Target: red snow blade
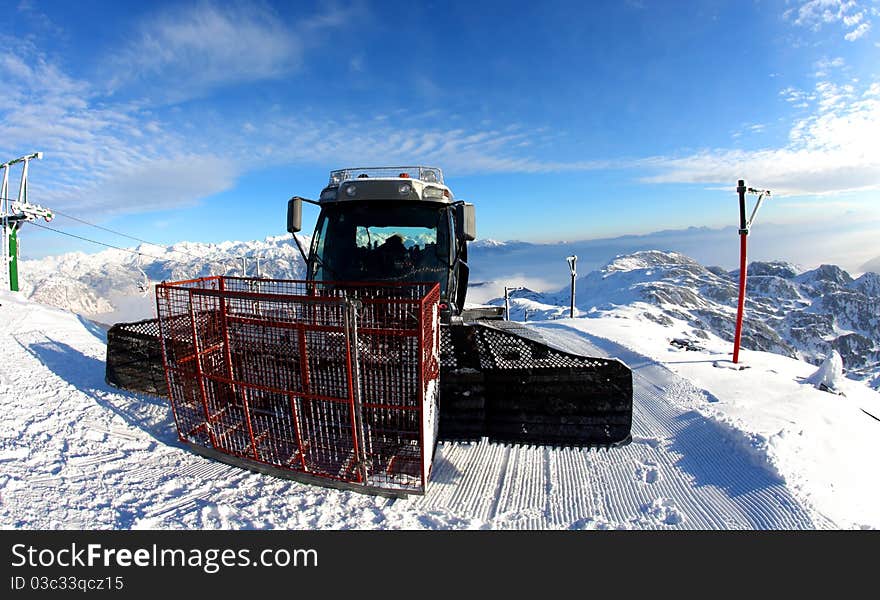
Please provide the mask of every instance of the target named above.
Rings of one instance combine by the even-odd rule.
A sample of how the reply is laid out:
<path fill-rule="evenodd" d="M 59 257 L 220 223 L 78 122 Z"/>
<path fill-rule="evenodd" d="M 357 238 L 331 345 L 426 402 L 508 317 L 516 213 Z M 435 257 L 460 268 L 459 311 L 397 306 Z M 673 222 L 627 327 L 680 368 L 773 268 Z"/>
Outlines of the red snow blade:
<path fill-rule="evenodd" d="M 222 277 L 213 277 L 156 286 L 161 346 L 171 405 L 180 438 L 201 453 L 252 469 L 314 482 L 378 493 L 423 493 L 430 471 L 436 437 L 439 354 L 438 312 L 439 288 L 437 284 L 349 284 Z"/>

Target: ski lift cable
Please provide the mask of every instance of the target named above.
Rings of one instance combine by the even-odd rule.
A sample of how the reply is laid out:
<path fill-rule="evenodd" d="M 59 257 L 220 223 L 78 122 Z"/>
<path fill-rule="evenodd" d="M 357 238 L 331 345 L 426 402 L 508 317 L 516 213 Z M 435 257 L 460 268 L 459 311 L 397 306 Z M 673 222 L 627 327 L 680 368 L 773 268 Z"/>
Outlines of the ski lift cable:
<path fill-rule="evenodd" d="M 159 245 L 152 242 L 115 230 L 93 223 L 72 215 L 56 210 L 55 209 L 55 214 L 60 215 L 78 222 L 87 225 L 127 238 L 136 241 L 152 245 Z"/>
<path fill-rule="evenodd" d="M 55 214 L 65 217 L 86 225 L 90 226 L 136 241 L 159 247 L 167 247 L 162 245 L 109 228 L 93 223 L 72 215 L 54 209 Z M 180 250 L 169 250 L 169 252 L 174 252 L 200 259 L 204 259 L 204 257 Z M 213 263 L 220 262 L 236 262 L 235 258 L 228 258 L 226 259 L 220 259 L 209 261 Z"/>
<path fill-rule="evenodd" d="M 182 265 L 186 265 L 186 263 L 179 259 L 169 258 L 154 255 L 129 248 L 124 248 L 103 242 L 65 231 L 30 221 L 27 221 L 28 224 L 41 229 L 45 229 L 80 240 L 108 248 L 111 248 L 139 256 L 143 256 L 157 260 L 164 260 Z M 143 274 L 147 281 L 149 281 L 149 277 L 139 265 L 137 265 L 139 271 Z M 222 261 L 214 260 L 206 264 L 215 264 Z"/>
<path fill-rule="evenodd" d="M 175 262 L 182 265 L 187 265 L 184 261 L 180 259 L 161 257 L 147 253 L 102 242 L 67 232 L 34 222 L 28 222 L 28 224 L 63 235 L 91 243 L 118 250 L 139 256 L 150 258 L 155 260 Z M 227 263 L 236 259 L 221 259 L 206 262 L 207 265 L 222 263 Z M 196 255 L 191 255 L 197 258 L 203 258 Z"/>
<path fill-rule="evenodd" d="M 179 259 L 155 256 L 151 254 L 102 242 L 67 232 L 34 222 L 29 222 L 27 224 L 40 228 L 91 243 L 118 250 L 132 254 L 162 261 L 163 260 L 174 262 L 185 265 L 186 263 Z M 222 261 L 212 261 L 206 264 L 212 264 Z M 139 270 L 144 271 L 138 266 Z"/>
<path fill-rule="evenodd" d="M 80 240 L 110 248 L 133 254 L 139 257 L 141 256 L 151 258 L 157 260 L 168 260 L 181 264 L 185 264 L 182 260 L 168 259 L 142 252 L 109 244 L 67 232 L 34 222 L 28 222 L 30 225 Z M 145 277 L 145 284 L 149 285 L 149 278 L 140 266 L 136 265 L 138 269 Z"/>
<path fill-rule="evenodd" d="M 47 230 L 84 241 L 141 256 L 152 258 L 158 260 L 170 260 L 168 259 L 134 250 L 113 245 L 88 238 L 67 232 L 34 222 L 27 222 L 32 226 Z M 183 263 L 179 260 L 169 259 L 173 261 Z"/>

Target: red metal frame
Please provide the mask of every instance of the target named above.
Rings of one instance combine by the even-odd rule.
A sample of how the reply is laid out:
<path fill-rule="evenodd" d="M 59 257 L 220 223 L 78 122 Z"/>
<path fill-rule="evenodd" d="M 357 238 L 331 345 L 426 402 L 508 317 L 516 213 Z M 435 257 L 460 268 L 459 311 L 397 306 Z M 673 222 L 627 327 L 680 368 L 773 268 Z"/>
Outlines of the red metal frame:
<path fill-rule="evenodd" d="M 181 441 L 246 462 L 268 465 L 295 475 L 299 473 L 369 489 L 423 492 L 427 484 L 433 447 L 439 370 L 438 284 L 365 284 L 211 277 L 157 285 L 157 305 L 169 398 Z"/>

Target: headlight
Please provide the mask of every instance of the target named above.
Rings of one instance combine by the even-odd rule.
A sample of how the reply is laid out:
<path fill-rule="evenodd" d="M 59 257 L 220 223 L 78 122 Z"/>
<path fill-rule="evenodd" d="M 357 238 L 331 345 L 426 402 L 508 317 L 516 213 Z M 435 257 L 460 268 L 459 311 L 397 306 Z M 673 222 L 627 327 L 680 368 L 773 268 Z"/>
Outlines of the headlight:
<path fill-rule="evenodd" d="M 357 189 L 355 185 L 348 185 L 345 189 L 346 194 L 350 197 L 354 197 L 357 193 Z"/>
<path fill-rule="evenodd" d="M 398 188 L 399 194 L 404 196 L 409 195 L 412 188 L 409 184 L 400 184 Z"/>

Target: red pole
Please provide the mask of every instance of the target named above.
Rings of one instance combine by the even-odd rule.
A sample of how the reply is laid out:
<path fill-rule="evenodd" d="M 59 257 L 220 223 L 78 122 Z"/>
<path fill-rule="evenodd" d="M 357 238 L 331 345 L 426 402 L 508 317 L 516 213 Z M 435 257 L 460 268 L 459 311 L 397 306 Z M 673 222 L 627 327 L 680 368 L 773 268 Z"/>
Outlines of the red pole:
<path fill-rule="evenodd" d="M 747 270 L 747 247 L 748 225 L 746 221 L 745 200 L 745 194 L 747 190 L 744 180 L 739 180 L 737 190 L 739 195 L 740 211 L 740 262 L 739 285 L 739 293 L 734 345 L 733 358 L 733 364 L 738 363 L 742 328 L 746 288 Z"/>
<path fill-rule="evenodd" d="M 733 357 L 733 363 L 738 363 L 741 338 L 744 308 L 746 286 L 747 270 L 747 234 L 741 232 L 740 257 L 739 294 Z"/>

